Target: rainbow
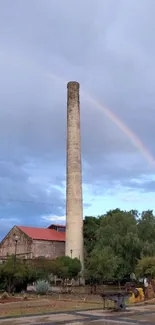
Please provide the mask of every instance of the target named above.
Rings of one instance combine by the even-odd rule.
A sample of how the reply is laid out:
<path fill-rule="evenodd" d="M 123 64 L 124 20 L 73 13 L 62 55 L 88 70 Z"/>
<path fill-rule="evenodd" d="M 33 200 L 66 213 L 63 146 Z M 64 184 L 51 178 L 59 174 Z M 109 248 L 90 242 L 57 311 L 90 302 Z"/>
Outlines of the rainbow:
<path fill-rule="evenodd" d="M 154 165 L 155 165 L 155 160 L 154 158 L 146 147 L 133 131 L 119 118 L 108 108 L 103 105 L 93 98 L 88 94 L 84 91 L 82 91 L 83 96 L 85 100 L 89 101 L 91 104 L 92 105 L 103 112 L 120 130 L 129 138 L 132 143 L 139 151 L 149 164 Z M 58 82 L 62 82 L 66 84 L 68 83 L 62 78 L 56 75 L 52 74 L 48 74 L 47 76 L 58 81 Z"/>
<path fill-rule="evenodd" d="M 94 99 L 84 92 L 84 96 L 86 100 L 87 100 L 93 105 L 102 111 L 103 111 L 106 116 L 116 125 L 117 125 L 120 130 L 129 138 L 132 143 L 141 153 L 149 163 L 150 164 L 154 165 L 155 163 L 154 157 L 151 154 L 142 142 L 132 130 L 127 127 L 125 123 L 122 122 L 120 118 L 119 118 L 108 108 L 104 106 Z"/>

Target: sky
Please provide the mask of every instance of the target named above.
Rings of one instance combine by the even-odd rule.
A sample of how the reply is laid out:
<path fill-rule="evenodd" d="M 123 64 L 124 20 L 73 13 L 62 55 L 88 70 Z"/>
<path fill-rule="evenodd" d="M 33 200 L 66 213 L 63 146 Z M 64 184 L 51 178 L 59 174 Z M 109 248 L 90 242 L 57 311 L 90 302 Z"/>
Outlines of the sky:
<path fill-rule="evenodd" d="M 0 239 L 15 225 L 46 227 L 52 223 L 65 223 L 66 138 L 66 104 L 67 90 L 66 86 L 68 81 L 75 80 L 80 83 L 82 160 L 84 215 L 90 215 L 97 216 L 104 213 L 110 209 L 118 208 L 127 210 L 134 209 L 143 210 L 154 209 L 155 195 L 155 147 L 154 143 L 155 133 L 154 123 L 155 119 L 155 38 L 154 34 L 155 26 L 155 0 L 80 0 L 76 1 L 68 0 L 0 0 L 0 7 Z"/>

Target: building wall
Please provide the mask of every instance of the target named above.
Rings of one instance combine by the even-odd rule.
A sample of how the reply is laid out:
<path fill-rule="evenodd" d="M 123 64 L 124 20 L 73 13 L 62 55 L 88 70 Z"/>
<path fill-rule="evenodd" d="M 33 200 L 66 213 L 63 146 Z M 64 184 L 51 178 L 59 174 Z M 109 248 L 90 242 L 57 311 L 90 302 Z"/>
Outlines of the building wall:
<path fill-rule="evenodd" d="M 59 256 L 64 256 L 65 254 L 65 242 L 61 242 L 47 241 L 37 240 L 33 240 L 33 244 L 32 249 L 33 257 L 38 257 L 43 256 L 46 258 L 53 259 Z"/>
<path fill-rule="evenodd" d="M 27 259 L 35 258 L 40 256 L 44 256 L 46 258 L 52 259 L 57 257 L 58 256 L 64 256 L 65 254 L 65 242 L 55 242 L 51 241 L 35 240 L 30 239 L 30 238 L 17 228 L 15 226 L 7 235 L 1 243 L 0 246 L 0 259 L 6 258 L 8 254 L 9 255 L 15 254 L 15 236 L 18 236 L 18 240 L 16 249 L 16 253 L 17 257 L 24 258 L 29 258 Z"/>
<path fill-rule="evenodd" d="M 18 236 L 18 240 L 17 244 L 16 251 L 17 256 L 24 258 L 32 258 L 32 240 L 28 237 L 21 231 L 17 228 L 15 227 L 11 229 L 11 230 L 0 244 L 0 256 L 1 260 L 4 256 L 4 259 L 8 254 L 10 255 L 15 254 L 15 236 Z"/>

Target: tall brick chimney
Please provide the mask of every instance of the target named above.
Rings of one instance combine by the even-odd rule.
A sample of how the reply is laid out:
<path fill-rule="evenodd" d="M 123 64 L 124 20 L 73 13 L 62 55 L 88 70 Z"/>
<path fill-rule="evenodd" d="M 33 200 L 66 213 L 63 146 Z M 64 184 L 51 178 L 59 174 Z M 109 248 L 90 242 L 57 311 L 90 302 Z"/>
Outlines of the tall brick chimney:
<path fill-rule="evenodd" d="M 80 259 L 82 266 L 84 257 L 83 254 L 83 210 L 82 187 L 82 178 L 81 155 L 81 151 L 80 128 L 80 109 L 79 90 L 80 86 L 78 82 L 73 81 L 68 83 L 67 88 L 67 169 L 66 192 L 66 243 L 65 252 L 66 256 L 81 258 Z"/>

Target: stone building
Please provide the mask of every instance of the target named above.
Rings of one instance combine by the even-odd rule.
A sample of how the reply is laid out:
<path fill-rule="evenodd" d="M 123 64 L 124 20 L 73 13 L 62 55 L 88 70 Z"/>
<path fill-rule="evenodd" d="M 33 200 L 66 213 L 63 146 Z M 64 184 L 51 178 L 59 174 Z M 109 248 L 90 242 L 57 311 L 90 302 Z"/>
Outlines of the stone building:
<path fill-rule="evenodd" d="M 14 226 L 0 243 L 0 258 L 1 260 L 5 259 L 8 255 L 16 254 L 17 257 L 29 259 L 40 257 L 44 257 L 49 259 L 53 259 L 59 256 L 65 255 L 65 226 L 57 225 L 51 225 L 47 228 L 38 228 L 22 226 Z"/>

